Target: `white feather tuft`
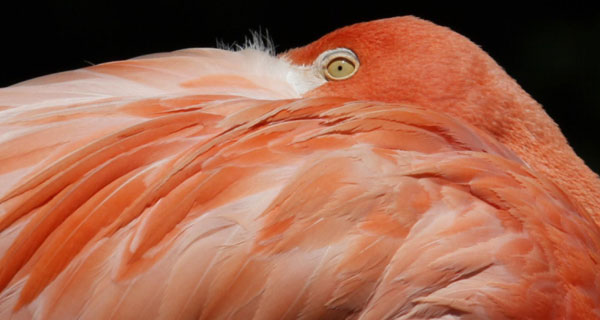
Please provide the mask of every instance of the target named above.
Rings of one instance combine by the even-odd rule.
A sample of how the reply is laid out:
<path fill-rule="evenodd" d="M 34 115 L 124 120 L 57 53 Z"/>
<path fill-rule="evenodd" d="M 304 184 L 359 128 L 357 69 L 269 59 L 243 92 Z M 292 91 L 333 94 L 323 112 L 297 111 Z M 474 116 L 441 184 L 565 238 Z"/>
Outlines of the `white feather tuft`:
<path fill-rule="evenodd" d="M 239 44 L 234 42 L 233 44 L 227 44 L 220 40 L 217 40 L 217 48 L 232 51 L 242 51 L 247 49 L 251 49 L 261 51 L 267 53 L 272 56 L 276 55 L 275 45 L 272 39 L 269 34 L 268 30 L 263 31 L 260 29 L 254 31 L 250 30 L 250 37 L 245 37 L 243 44 Z"/>
<path fill-rule="evenodd" d="M 304 66 L 300 66 L 294 65 L 285 58 L 277 57 L 274 43 L 267 30 L 263 31 L 260 29 L 256 31 L 250 31 L 250 37 L 246 37 L 243 44 L 234 43 L 232 44 L 226 44 L 222 41 L 217 40 L 217 48 L 240 53 L 248 57 L 253 56 L 252 60 L 261 68 L 256 68 L 258 73 L 263 73 L 266 69 L 271 76 L 278 75 L 279 79 L 284 79 L 287 83 L 293 87 L 296 95 L 301 96 L 305 93 L 327 82 L 312 65 Z"/>

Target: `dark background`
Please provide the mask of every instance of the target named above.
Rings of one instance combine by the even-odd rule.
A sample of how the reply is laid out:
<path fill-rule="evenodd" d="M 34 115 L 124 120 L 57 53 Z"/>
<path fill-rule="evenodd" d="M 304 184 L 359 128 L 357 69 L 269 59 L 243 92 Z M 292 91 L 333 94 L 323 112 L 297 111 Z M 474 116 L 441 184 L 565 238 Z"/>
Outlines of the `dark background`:
<path fill-rule="evenodd" d="M 502 65 L 547 111 L 558 123 L 576 151 L 594 171 L 600 172 L 600 151 L 598 147 L 600 112 L 600 11 L 571 2 L 562 6 L 524 8 L 519 4 L 488 2 L 473 6 L 406 1 L 398 1 L 384 6 L 364 0 L 362 7 L 352 2 L 330 1 L 281 3 L 277 5 L 253 2 L 238 3 L 230 1 L 204 1 L 138 2 L 82 1 L 21 2 L 17 4 L 1 4 L 0 12 L 0 87 L 41 75 L 149 53 L 174 50 L 189 47 L 214 47 L 217 40 L 227 43 L 242 42 L 250 30 L 267 29 L 277 45 L 278 52 L 307 43 L 336 28 L 357 22 L 387 17 L 411 14 L 448 26 L 477 43 Z"/>

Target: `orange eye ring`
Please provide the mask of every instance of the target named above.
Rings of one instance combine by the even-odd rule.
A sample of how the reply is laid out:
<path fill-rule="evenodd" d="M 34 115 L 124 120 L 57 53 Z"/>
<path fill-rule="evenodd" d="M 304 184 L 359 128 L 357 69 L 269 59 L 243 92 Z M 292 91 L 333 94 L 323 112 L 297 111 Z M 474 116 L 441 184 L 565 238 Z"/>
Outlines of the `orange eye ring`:
<path fill-rule="evenodd" d="M 353 76 L 357 72 L 360 65 L 358 58 L 354 52 L 345 48 L 336 48 L 338 49 L 329 50 L 321 54 L 317 60 L 319 62 L 322 75 L 328 80 L 338 81 L 347 79 Z"/>

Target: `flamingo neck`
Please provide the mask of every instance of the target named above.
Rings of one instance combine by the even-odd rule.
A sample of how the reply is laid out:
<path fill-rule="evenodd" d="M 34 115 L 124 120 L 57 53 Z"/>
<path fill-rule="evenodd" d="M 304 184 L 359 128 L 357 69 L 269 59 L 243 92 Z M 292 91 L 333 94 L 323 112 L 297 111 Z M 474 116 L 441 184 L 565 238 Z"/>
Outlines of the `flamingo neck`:
<path fill-rule="evenodd" d="M 467 121 L 495 136 L 499 141 L 510 148 L 533 169 L 552 181 L 568 195 L 572 201 L 576 203 L 592 217 L 596 224 L 600 226 L 600 178 L 577 155 L 568 143 L 558 126 L 537 102 L 526 92 L 490 58 L 486 58 L 484 62 L 479 64 L 482 71 L 480 81 L 470 85 L 463 85 L 467 89 L 459 101 L 451 101 L 446 108 L 447 112 Z"/>
<path fill-rule="evenodd" d="M 597 225 L 600 225 L 600 178 L 577 155 L 569 144 L 556 123 L 551 119 L 539 104 L 523 91 L 520 97 L 512 102 L 519 104 L 518 108 L 510 108 L 514 110 L 520 110 L 524 113 L 515 121 L 511 121 L 509 130 L 503 130 L 502 135 L 495 134 L 498 140 L 509 147 L 535 170 L 541 173 L 556 184 L 560 188 L 575 202 L 579 204 L 590 215 Z"/>

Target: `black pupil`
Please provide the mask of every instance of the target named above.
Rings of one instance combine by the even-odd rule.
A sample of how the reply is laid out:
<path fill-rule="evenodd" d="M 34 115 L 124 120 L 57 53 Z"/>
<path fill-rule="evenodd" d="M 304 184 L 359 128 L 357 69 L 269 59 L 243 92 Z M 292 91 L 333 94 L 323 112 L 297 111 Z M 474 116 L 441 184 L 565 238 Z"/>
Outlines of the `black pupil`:
<path fill-rule="evenodd" d="M 343 67 L 342 65 L 338 65 L 337 69 L 339 70 L 337 71 L 342 71 Z"/>

